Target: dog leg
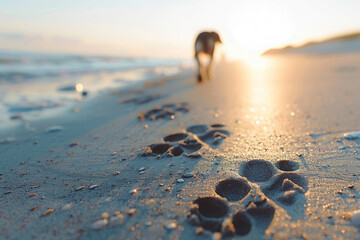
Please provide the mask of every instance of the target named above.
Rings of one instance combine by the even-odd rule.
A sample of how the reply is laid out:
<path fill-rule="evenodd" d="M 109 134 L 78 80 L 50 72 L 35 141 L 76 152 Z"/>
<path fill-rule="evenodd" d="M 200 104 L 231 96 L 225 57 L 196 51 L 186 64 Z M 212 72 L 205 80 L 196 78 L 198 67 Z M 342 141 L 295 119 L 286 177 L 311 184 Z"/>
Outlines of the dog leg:
<path fill-rule="evenodd" d="M 196 41 L 195 46 L 195 57 L 198 67 L 197 80 L 198 82 L 202 82 L 203 80 L 202 67 L 199 57 L 199 53 L 202 52 L 204 47 L 201 41 Z"/>
<path fill-rule="evenodd" d="M 197 62 L 198 66 L 198 70 L 197 77 L 198 82 L 202 82 L 203 78 L 202 77 L 201 69 L 202 69 L 201 63 L 199 59 L 198 52 L 195 53 L 195 58 Z"/>
<path fill-rule="evenodd" d="M 209 64 L 206 69 L 207 76 L 208 80 L 211 80 L 213 77 L 213 63 L 212 65 L 213 57 L 211 53 L 210 57 Z"/>

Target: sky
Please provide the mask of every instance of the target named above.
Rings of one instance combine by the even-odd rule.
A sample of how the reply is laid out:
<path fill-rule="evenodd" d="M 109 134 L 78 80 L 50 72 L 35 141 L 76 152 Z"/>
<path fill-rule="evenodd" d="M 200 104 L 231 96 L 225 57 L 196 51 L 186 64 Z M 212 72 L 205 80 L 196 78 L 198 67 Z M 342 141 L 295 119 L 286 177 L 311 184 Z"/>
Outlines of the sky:
<path fill-rule="evenodd" d="M 84 54 L 97 55 L 112 55 L 132 57 L 191 58 L 193 54 L 193 47 L 196 36 L 200 31 L 209 30 L 214 30 L 219 33 L 224 43 L 217 52 L 231 59 L 237 59 L 245 56 L 256 55 L 272 47 L 280 47 L 290 44 L 298 45 L 311 40 L 319 40 L 345 33 L 360 32 L 360 1 L 356 0 L 229 0 L 216 1 L 210 0 L 103 0 L 63 0 L 59 1 L 39 0 L 0 0 L 0 49 Z"/>

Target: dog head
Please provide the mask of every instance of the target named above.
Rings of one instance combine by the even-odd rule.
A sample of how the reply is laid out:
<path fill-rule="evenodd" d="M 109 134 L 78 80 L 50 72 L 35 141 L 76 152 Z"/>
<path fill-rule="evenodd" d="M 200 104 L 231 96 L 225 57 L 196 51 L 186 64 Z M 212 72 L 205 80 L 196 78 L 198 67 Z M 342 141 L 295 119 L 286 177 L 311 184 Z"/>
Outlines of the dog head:
<path fill-rule="evenodd" d="M 211 32 L 212 35 L 215 42 L 217 42 L 222 43 L 222 42 L 219 35 L 215 32 Z"/>

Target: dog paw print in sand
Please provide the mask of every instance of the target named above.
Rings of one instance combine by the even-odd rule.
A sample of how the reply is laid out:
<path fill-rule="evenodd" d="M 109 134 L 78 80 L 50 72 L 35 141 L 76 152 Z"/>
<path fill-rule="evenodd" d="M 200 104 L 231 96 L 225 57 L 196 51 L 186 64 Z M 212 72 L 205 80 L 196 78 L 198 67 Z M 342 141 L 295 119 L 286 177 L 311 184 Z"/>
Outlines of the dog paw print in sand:
<path fill-rule="evenodd" d="M 188 104 L 186 103 L 181 103 L 177 104 L 168 104 L 160 105 L 144 113 L 142 113 L 138 114 L 138 118 L 140 121 L 149 120 L 153 121 L 161 119 L 166 119 L 171 120 L 175 119 L 175 116 L 180 114 L 189 112 L 190 108 Z"/>
<path fill-rule="evenodd" d="M 246 178 L 240 177 L 238 178 L 229 178 L 221 181 L 216 185 L 215 190 L 216 196 L 198 198 L 193 203 L 189 217 L 190 224 L 201 227 L 211 232 L 220 232 L 223 237 L 238 236 L 247 236 L 252 230 L 257 231 L 254 227 L 259 219 L 270 223 L 274 215 L 275 209 L 264 195 L 261 193 L 256 192 Z"/>
<path fill-rule="evenodd" d="M 201 141 L 206 143 L 212 148 L 216 148 L 221 145 L 222 141 L 230 136 L 230 132 L 224 129 L 222 129 L 226 126 L 222 124 L 214 124 L 209 127 L 206 125 L 196 125 L 190 126 L 185 130 L 197 136 Z"/>
<path fill-rule="evenodd" d="M 214 149 L 219 147 L 224 139 L 228 138 L 230 136 L 230 132 L 224 129 L 225 126 L 221 124 L 214 124 L 210 126 L 206 125 L 193 125 L 188 127 L 184 132 L 171 134 L 164 137 L 164 143 L 152 144 L 146 147 L 145 151 L 141 156 L 160 156 L 164 155 L 173 157 L 174 156 L 179 156 L 184 154 L 188 157 L 193 158 L 201 158 L 201 154 L 197 152 L 205 145 L 206 145 Z"/>
<path fill-rule="evenodd" d="M 263 160 L 251 160 L 241 164 L 239 177 L 226 179 L 218 182 L 215 188 L 215 196 L 201 197 L 194 201 L 190 211 L 189 220 L 190 224 L 197 226 L 212 232 L 219 232 L 224 237 L 237 235 L 255 237 L 264 233 L 274 218 L 275 212 L 278 207 L 283 208 L 294 220 L 300 211 L 304 211 L 304 205 L 306 201 L 304 194 L 308 190 L 307 181 L 304 177 L 294 172 L 298 170 L 300 166 L 297 162 L 284 160 L 276 162 L 275 166 L 270 162 Z"/>
<path fill-rule="evenodd" d="M 288 160 L 282 160 L 275 163 L 276 169 L 270 162 L 263 160 L 251 160 L 242 164 L 240 170 L 240 175 L 244 176 L 250 181 L 259 184 L 264 194 L 270 198 L 278 204 L 286 209 L 297 202 L 307 202 L 304 195 L 308 188 L 307 185 L 307 180 L 302 176 L 293 172 L 298 170 L 300 167 L 297 162 Z M 294 210 L 299 209 L 296 205 Z M 291 214 L 292 210 L 287 212 Z"/>

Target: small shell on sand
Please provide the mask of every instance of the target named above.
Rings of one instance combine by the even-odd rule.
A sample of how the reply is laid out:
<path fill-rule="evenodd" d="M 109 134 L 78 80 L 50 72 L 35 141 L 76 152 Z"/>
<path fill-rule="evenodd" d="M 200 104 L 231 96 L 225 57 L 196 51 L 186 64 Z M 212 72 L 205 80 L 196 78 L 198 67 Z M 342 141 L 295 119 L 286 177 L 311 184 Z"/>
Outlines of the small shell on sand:
<path fill-rule="evenodd" d="M 69 144 L 69 147 L 72 147 L 80 145 L 79 142 L 76 142 Z"/>
<path fill-rule="evenodd" d="M 97 186 L 98 188 L 98 184 L 94 184 L 90 186 L 89 189 L 90 190 L 92 190 L 96 188 Z"/>
<path fill-rule="evenodd" d="M 54 212 L 54 209 L 49 209 L 43 213 L 42 216 L 46 216 Z"/>
<path fill-rule="evenodd" d="M 128 193 L 133 194 L 137 194 L 138 193 L 138 189 L 134 188 L 136 189 L 129 190 L 131 191 Z"/>
<path fill-rule="evenodd" d="M 190 178 L 194 176 L 194 174 L 192 173 L 186 173 L 182 176 L 185 178 Z"/>
<path fill-rule="evenodd" d="M 101 215 L 101 218 L 104 219 L 108 219 L 110 216 L 111 215 L 107 212 L 103 212 Z"/>
<path fill-rule="evenodd" d="M 175 220 L 170 222 L 165 225 L 166 229 L 171 230 L 178 228 L 177 227 L 177 223 Z"/>
<path fill-rule="evenodd" d="M 62 209 L 64 211 L 70 210 L 72 208 L 72 204 L 70 203 L 65 205 L 64 205 Z"/>
<path fill-rule="evenodd" d="M 85 189 L 85 186 L 80 186 L 76 188 L 75 187 L 75 191 L 79 191 Z"/>
<path fill-rule="evenodd" d="M 142 167 L 137 170 L 140 172 L 145 170 L 145 167 Z"/>
<path fill-rule="evenodd" d="M 99 220 L 98 220 L 92 223 L 91 228 L 95 230 L 100 230 L 106 226 L 108 225 L 108 219 L 101 219 Z"/>
<path fill-rule="evenodd" d="M 349 132 L 344 134 L 344 138 L 347 139 L 351 140 L 360 139 L 360 131 L 357 131 L 353 132 Z"/>
<path fill-rule="evenodd" d="M 120 173 L 120 171 L 114 171 L 113 173 L 114 177 L 115 175 L 119 175 Z"/>
<path fill-rule="evenodd" d="M 183 183 L 184 181 L 184 179 L 180 178 L 181 179 L 177 179 L 178 184 L 179 183 Z"/>
<path fill-rule="evenodd" d="M 54 125 L 56 126 L 52 126 L 46 129 L 46 132 L 50 133 L 55 132 L 62 131 L 63 129 L 63 127 L 58 125 Z"/>
<path fill-rule="evenodd" d="M 29 194 L 29 197 L 33 197 L 37 195 L 37 193 L 33 193 Z"/>
<path fill-rule="evenodd" d="M 137 209 L 136 209 L 132 208 L 134 209 L 129 209 L 127 212 L 128 215 L 131 216 L 135 214 L 136 212 L 137 214 Z"/>
<path fill-rule="evenodd" d="M 110 223 L 114 224 L 118 224 L 119 225 L 123 224 L 125 220 L 125 216 L 123 214 L 120 214 L 110 217 Z"/>

